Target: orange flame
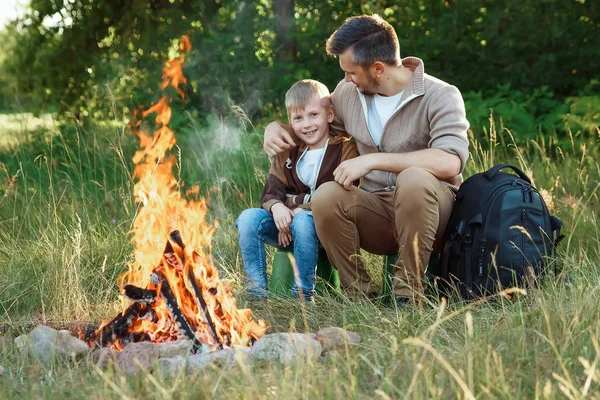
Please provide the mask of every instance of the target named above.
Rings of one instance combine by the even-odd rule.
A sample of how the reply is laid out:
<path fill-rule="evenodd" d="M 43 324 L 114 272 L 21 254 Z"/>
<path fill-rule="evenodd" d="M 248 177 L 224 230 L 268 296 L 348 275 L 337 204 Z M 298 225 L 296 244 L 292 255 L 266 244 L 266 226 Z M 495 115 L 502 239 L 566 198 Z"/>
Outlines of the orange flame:
<path fill-rule="evenodd" d="M 144 111 L 136 113 L 130 127 L 139 138 L 141 149 L 136 152 L 133 158 L 135 166 L 133 177 L 137 182 L 134 188 L 136 201 L 140 206 L 133 224 L 134 261 L 129 264 L 128 271 L 120 276 L 118 282 L 121 287 L 126 283 L 140 287 L 160 291 L 158 287 L 151 282 L 150 277 L 154 271 L 160 270 L 167 280 L 177 299 L 178 305 L 194 329 L 198 340 L 214 348 L 216 344 L 210 334 L 186 277 L 191 267 L 207 304 L 220 343 L 227 345 L 248 345 L 250 341 L 264 335 L 267 326 L 264 321 L 254 321 L 251 310 L 237 308 L 230 288 L 223 284 L 216 269 L 212 264 L 211 239 L 218 222 L 206 223 L 207 204 L 203 198 L 187 199 L 179 189 L 183 184 L 176 179 L 172 172 L 177 160 L 173 154 L 167 154 L 176 144 L 174 133 L 168 126 L 171 117 L 170 98 L 164 95 L 156 104 Z M 152 341 L 160 342 L 172 340 L 181 335 L 164 302 L 158 299 L 152 308 L 157 317 L 152 321 L 137 319 L 130 331 L 147 334 Z M 163 69 L 162 89 L 172 86 L 183 99 L 184 93 L 180 86 L 188 82 L 181 71 L 185 58 L 185 53 L 191 49 L 190 41 L 185 35 L 180 42 L 180 56 L 167 62 Z M 170 232 L 178 229 L 185 244 L 185 249 L 172 243 L 176 260 L 166 260 L 163 252 Z M 153 135 L 141 130 L 142 121 L 151 114 L 155 114 L 156 129 Z M 186 191 L 186 196 L 197 195 L 200 189 L 196 185 Z"/>

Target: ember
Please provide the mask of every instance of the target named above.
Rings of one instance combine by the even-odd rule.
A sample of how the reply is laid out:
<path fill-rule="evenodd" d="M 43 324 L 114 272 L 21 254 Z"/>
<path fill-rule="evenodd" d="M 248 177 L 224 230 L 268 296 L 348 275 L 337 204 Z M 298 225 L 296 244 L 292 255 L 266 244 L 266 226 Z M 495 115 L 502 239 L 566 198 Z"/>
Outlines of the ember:
<path fill-rule="evenodd" d="M 251 309 L 237 309 L 231 289 L 224 285 L 211 261 L 210 245 L 216 222 L 212 226 L 205 221 L 207 207 L 203 198 L 188 200 L 178 188 L 184 185 L 174 177 L 173 171 L 176 161 L 175 156 L 166 154 L 176 143 L 173 132 L 168 126 L 171 116 L 170 97 L 164 96 L 146 111 L 138 112 L 129 126 L 139 138 L 141 148 L 132 158 L 136 165 L 133 176 L 137 181 L 134 190 L 140 207 L 133 224 L 134 261 L 118 280 L 125 303 L 123 313 L 97 329 L 86 338 L 87 343 L 121 349 L 129 342 L 148 340 L 155 342 L 169 342 L 185 336 L 192 340 L 194 352 L 204 345 L 213 350 L 234 345 L 249 345 L 265 334 L 267 327 L 264 321 L 253 321 Z M 180 40 L 180 56 L 168 62 L 163 69 L 162 90 L 172 86 L 183 99 L 185 93 L 179 86 L 187 82 L 182 72 L 185 53 L 192 48 L 186 36 Z M 141 129 L 143 119 L 153 113 L 157 114 L 155 119 L 157 128 L 152 136 Z M 199 188 L 194 185 L 186 194 L 198 194 Z"/>

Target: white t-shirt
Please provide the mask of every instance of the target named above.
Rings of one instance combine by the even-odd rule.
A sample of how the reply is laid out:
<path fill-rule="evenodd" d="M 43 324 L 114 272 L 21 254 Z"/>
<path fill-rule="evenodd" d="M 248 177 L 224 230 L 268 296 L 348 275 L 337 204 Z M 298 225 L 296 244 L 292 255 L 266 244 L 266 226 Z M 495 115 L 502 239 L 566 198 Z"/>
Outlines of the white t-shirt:
<path fill-rule="evenodd" d="M 297 172 L 299 177 L 309 188 L 313 189 L 316 184 L 317 177 L 318 173 L 318 168 L 325 150 L 325 147 L 320 149 L 310 150 L 306 151 L 299 161 L 297 165 Z"/>
<path fill-rule="evenodd" d="M 379 146 L 382 133 L 384 127 L 398 106 L 403 93 L 402 91 L 394 96 L 381 96 L 378 94 L 373 95 L 370 102 L 368 122 L 369 130 L 377 146 Z"/>
<path fill-rule="evenodd" d="M 387 122 L 390 118 L 398 106 L 403 93 L 402 91 L 394 96 L 383 96 L 376 94 L 372 97 L 382 126 L 383 128 Z"/>

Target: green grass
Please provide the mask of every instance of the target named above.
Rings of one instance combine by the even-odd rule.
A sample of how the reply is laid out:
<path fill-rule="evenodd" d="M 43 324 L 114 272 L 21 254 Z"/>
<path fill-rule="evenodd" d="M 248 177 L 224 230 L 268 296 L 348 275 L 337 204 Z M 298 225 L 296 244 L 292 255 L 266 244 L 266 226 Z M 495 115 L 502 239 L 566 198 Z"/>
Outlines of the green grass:
<path fill-rule="evenodd" d="M 560 244 L 558 277 L 550 272 L 539 288 L 517 299 L 465 304 L 454 301 L 446 306 L 430 298 L 422 307 L 403 312 L 362 301 L 321 296 L 313 307 L 298 307 L 298 303 L 272 300 L 264 303 L 248 303 L 243 291 L 243 270 L 237 247 L 234 220 L 240 211 L 256 203 L 269 162 L 261 151 L 259 131 L 239 131 L 216 119 L 201 129 L 191 118 L 182 125 L 179 139 L 180 176 L 187 186 L 198 182 L 210 200 L 208 221 L 219 220 L 212 251 L 223 278 L 233 284 L 239 305 L 249 305 L 272 326 L 271 331 L 312 331 L 329 326 L 341 326 L 361 334 L 361 346 L 332 353 L 319 362 L 306 362 L 288 369 L 273 365 L 208 370 L 195 376 L 166 379 L 157 374 L 127 377 L 110 369 L 103 372 L 83 362 L 60 362 L 47 367 L 9 347 L 0 354 L 0 364 L 7 370 L 0 377 L 0 398 L 193 398 L 216 397 L 239 398 L 446 398 L 474 396 L 478 398 L 580 398 L 600 393 L 600 374 L 596 369 L 600 354 L 597 338 L 600 331 L 600 277 L 597 266 L 600 255 L 600 241 L 597 232 L 600 141 L 597 136 L 579 136 L 562 149 L 553 135 L 524 143 L 513 140 L 508 131 L 496 132 L 493 127 L 481 143 L 474 140 L 467 175 L 501 162 L 518 163 L 532 175 L 537 187 L 547 191 L 555 212 L 565 223 L 567 238 Z M 39 323 L 90 322 L 112 317 L 120 308 L 115 281 L 132 256 L 128 233 L 136 213 L 130 160 L 137 145 L 126 130 L 106 125 L 88 130 L 77 126 L 24 129 L 13 125 L 0 129 L 0 225 L 0 334 L 19 335 Z M 381 257 L 366 257 L 372 276 L 380 278 Z"/>

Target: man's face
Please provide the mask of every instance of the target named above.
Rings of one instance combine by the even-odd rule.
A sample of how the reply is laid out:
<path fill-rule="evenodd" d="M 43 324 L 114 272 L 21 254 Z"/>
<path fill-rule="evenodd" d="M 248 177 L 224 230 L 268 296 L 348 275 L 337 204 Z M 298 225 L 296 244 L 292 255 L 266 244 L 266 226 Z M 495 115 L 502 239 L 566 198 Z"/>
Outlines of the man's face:
<path fill-rule="evenodd" d="M 361 93 L 368 95 L 372 95 L 378 92 L 379 86 L 377 79 L 371 72 L 367 71 L 361 66 L 352 62 L 352 50 L 348 49 L 338 57 L 341 69 L 345 72 L 345 81 L 353 83 Z"/>
<path fill-rule="evenodd" d="M 312 149 L 322 148 L 328 138 L 329 130 L 329 123 L 333 122 L 334 116 L 332 107 L 325 108 L 322 104 L 321 100 L 318 96 L 314 96 L 302 110 L 296 110 L 290 113 L 290 122 L 295 134 Z"/>

